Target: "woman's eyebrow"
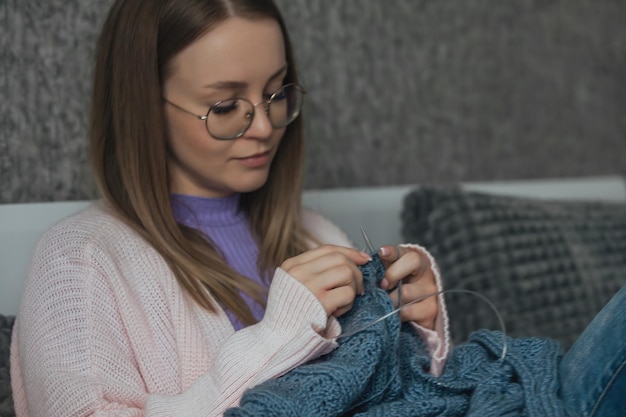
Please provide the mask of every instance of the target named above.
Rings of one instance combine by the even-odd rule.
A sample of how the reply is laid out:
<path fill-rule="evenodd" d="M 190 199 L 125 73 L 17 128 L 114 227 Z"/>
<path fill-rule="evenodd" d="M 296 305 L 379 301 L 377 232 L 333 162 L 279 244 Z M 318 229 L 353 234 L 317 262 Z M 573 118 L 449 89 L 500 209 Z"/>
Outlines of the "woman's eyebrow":
<path fill-rule="evenodd" d="M 244 81 L 218 81 L 204 86 L 205 88 L 220 89 L 230 89 L 234 90 L 239 89 L 245 89 L 250 85 Z M 280 68 L 280 69 L 270 76 L 268 81 L 272 81 L 282 75 L 287 69 L 287 64 Z"/>
<path fill-rule="evenodd" d="M 204 86 L 205 88 L 220 89 L 244 89 L 248 87 L 248 83 L 247 82 L 239 81 L 219 81 Z"/>
<path fill-rule="evenodd" d="M 271 81 L 277 78 L 282 75 L 283 75 L 284 72 L 286 72 L 288 65 L 286 64 L 282 67 L 271 76 L 268 81 Z"/>

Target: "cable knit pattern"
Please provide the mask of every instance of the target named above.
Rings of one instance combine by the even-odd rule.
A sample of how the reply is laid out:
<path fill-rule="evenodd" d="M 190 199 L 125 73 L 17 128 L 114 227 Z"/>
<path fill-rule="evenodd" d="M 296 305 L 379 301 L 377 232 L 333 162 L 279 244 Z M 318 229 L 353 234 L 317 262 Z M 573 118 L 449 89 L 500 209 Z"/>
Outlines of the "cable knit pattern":
<path fill-rule="evenodd" d="M 96 205 L 61 222 L 45 233 L 36 249 L 26 285 L 12 340 L 11 373 L 17 417 L 142 416 L 161 417 L 216 416 L 237 405 L 244 392 L 249 388 L 286 373 L 295 367 L 332 351 L 337 345 L 335 338 L 342 330 L 336 319 L 328 319 L 321 305 L 311 292 L 279 267 L 274 274 L 268 296 L 268 305 L 264 318 L 259 323 L 236 332 L 223 310 L 211 314 L 200 308 L 183 292 L 161 256 L 140 237 L 101 206 Z M 328 221 L 308 211 L 304 216 L 305 227 L 323 242 L 348 245 L 345 235 Z"/>
<path fill-rule="evenodd" d="M 508 339 L 509 351 L 504 362 L 498 360 L 502 351 L 503 336 L 500 332 L 481 331 L 474 333 L 468 342 L 454 350 L 446 365 L 444 373 L 438 378 L 429 373 L 430 358 L 423 342 L 409 325 L 400 325 L 398 314 L 341 341 L 337 349 L 313 362 L 299 366 L 284 376 L 253 388 L 244 394 L 240 406 L 224 413 L 226 417 L 305 416 L 327 417 L 347 415 L 391 417 L 398 416 L 474 416 L 479 417 L 502 416 L 555 417 L 567 415 L 557 395 L 558 383 L 557 367 L 560 356 L 560 346 L 550 339 Z M 366 281 L 366 294 L 356 300 L 353 309 L 339 319 L 345 329 L 358 328 L 393 310 L 390 300 L 376 284 L 382 277 L 384 269 L 380 260 L 375 257 L 373 261 L 362 267 Z"/>

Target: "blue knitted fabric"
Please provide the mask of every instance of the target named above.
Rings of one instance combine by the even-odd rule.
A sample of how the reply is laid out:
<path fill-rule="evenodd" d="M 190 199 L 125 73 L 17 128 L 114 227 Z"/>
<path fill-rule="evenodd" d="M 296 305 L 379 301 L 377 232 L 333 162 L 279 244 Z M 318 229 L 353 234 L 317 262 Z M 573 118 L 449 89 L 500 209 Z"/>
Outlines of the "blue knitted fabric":
<path fill-rule="evenodd" d="M 429 374 L 430 358 L 423 342 L 409 324 L 400 324 L 399 316 L 395 315 L 349 337 L 339 339 L 339 347 L 323 357 L 299 366 L 283 376 L 247 390 L 238 407 L 226 410 L 225 417 L 264 416 L 306 417 L 341 416 L 474 416 L 478 417 L 505 416 L 568 416 L 557 395 L 559 389 L 557 370 L 561 350 L 557 343 L 549 339 L 527 338 L 508 338 L 508 354 L 503 362 L 498 360 L 502 351 L 502 336 L 500 332 L 483 330 L 473 333 L 466 343 L 455 348 L 448 359 L 442 376 L 436 377 Z M 364 274 L 365 294 L 357 298 L 352 309 L 339 319 L 345 333 L 360 328 L 394 309 L 386 292 L 377 286 L 385 270 L 379 258 L 375 255 L 373 260 L 361 268 Z"/>

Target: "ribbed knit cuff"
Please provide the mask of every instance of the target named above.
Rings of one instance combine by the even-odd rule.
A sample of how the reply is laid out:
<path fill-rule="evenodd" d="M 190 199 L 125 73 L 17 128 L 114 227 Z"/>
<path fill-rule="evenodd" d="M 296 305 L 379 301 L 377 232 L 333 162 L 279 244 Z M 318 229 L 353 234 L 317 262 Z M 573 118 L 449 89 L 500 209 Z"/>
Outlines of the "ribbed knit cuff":
<path fill-rule="evenodd" d="M 431 374 L 438 376 L 442 373 L 450 348 L 449 321 L 445 301 L 443 294 L 438 294 L 439 311 L 435 321 L 435 329 L 433 330 L 414 324 L 415 329 L 425 342 L 431 357 Z M 443 285 L 440 272 L 434 257 L 422 246 L 415 244 L 404 244 L 399 246 L 401 246 L 418 251 L 428 258 L 436 283 L 437 291 L 443 291 Z"/>
<path fill-rule="evenodd" d="M 297 350 L 307 352 L 307 360 L 328 353 L 338 345 L 333 339 L 340 334 L 341 328 L 336 319 L 327 317 L 323 306 L 311 291 L 281 268 L 277 268 L 270 287 L 265 315 L 260 324 L 270 329 L 271 336 L 276 338 L 278 343 L 290 345 L 289 351 Z"/>
<path fill-rule="evenodd" d="M 304 325 L 308 325 L 317 330 L 322 330 L 326 328 L 327 322 L 327 317 L 324 308 L 311 291 L 281 268 L 277 268 L 273 278 L 268 297 L 267 307 L 264 318 L 269 324 L 277 327 L 277 332 L 300 328 Z"/>

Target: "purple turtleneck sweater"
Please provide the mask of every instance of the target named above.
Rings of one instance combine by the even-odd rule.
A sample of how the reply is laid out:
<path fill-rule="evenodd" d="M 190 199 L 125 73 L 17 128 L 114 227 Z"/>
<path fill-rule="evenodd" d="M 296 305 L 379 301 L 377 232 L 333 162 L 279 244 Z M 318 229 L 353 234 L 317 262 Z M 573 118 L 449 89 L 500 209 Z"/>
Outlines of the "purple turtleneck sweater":
<path fill-rule="evenodd" d="M 209 237 L 217 247 L 218 251 L 232 269 L 256 282 L 266 289 L 268 288 L 268 283 L 261 279 L 257 266 L 259 251 L 257 242 L 251 231 L 249 221 L 245 214 L 239 210 L 239 193 L 223 198 L 211 198 L 171 194 L 171 204 L 176 221 L 186 226 L 200 230 Z M 264 314 L 264 308 L 247 295 L 242 293 L 243 298 L 247 303 L 256 319 L 260 320 Z M 236 331 L 243 328 L 244 324 L 230 311 L 225 311 Z"/>

